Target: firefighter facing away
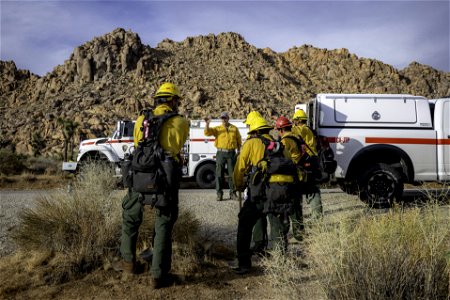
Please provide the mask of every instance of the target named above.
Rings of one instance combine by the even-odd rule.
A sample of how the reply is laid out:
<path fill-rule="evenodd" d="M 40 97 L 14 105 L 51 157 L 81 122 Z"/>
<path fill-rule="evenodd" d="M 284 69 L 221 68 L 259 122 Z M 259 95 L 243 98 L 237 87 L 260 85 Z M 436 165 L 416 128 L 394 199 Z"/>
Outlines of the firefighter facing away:
<path fill-rule="evenodd" d="M 224 171 L 226 166 L 228 173 L 230 193 L 230 199 L 232 200 L 237 198 L 232 176 L 236 161 L 236 157 L 241 147 L 242 142 L 240 133 L 238 128 L 229 122 L 229 116 L 227 112 L 222 112 L 220 117 L 222 120 L 222 124 L 215 127 L 209 127 L 210 122 L 210 118 L 205 118 L 206 126 L 204 132 L 206 136 L 215 136 L 215 147 L 217 148 L 216 161 L 216 184 L 217 200 L 219 201 L 223 200 Z"/>
<path fill-rule="evenodd" d="M 305 150 L 311 155 L 317 155 L 316 142 L 317 142 L 313 132 L 307 125 L 307 115 L 303 110 L 299 109 L 294 113 L 293 118 L 294 125 L 292 129 L 292 132 L 303 139 L 307 146 Z M 311 210 L 313 218 L 320 219 L 323 215 L 323 208 L 321 198 L 320 186 L 315 183 L 308 183 L 308 178 L 305 178 L 303 186 L 304 186 L 303 194 L 305 195 L 307 204 L 310 205 Z"/>
<path fill-rule="evenodd" d="M 261 193 L 261 188 L 266 188 L 266 183 L 269 188 L 281 187 L 294 181 L 293 175 L 275 174 L 270 174 L 266 182 L 259 174 L 263 174 L 267 169 L 267 163 L 263 160 L 266 150 L 265 140 L 273 143 L 274 139 L 268 133 L 274 128 L 268 125 L 265 119 L 258 116 L 249 121 L 249 132 L 250 138 L 246 140 L 238 157 L 233 176 L 237 191 L 243 191 L 248 186 L 248 198 L 244 202 L 238 216 L 237 251 L 238 266 L 234 269 L 237 274 L 247 274 L 251 269 L 251 260 L 252 252 L 250 249 L 253 228 L 258 219 L 265 218 L 268 214 L 271 225 L 272 239 L 284 249 L 287 241 L 286 236 L 289 226 L 289 222 L 286 218 L 286 214 L 282 213 L 276 213 L 266 204 L 270 203 L 267 190 Z M 288 151 L 284 151 L 283 156 L 290 159 Z M 248 177 L 247 183 L 243 182 L 246 174 Z M 284 192 L 282 196 L 288 197 Z"/>
<path fill-rule="evenodd" d="M 303 154 L 304 149 L 300 145 L 305 142 L 300 138 L 292 133 L 293 123 L 289 121 L 286 117 L 282 116 L 276 120 L 276 128 L 281 138 L 281 141 L 291 155 L 291 159 L 297 166 Z M 303 239 L 304 229 L 302 205 L 302 185 L 300 184 L 305 178 L 305 174 L 298 167 L 297 169 L 298 181 L 296 182 L 294 196 L 292 200 L 293 204 L 292 213 L 289 215 L 292 222 L 292 230 L 294 238 L 299 241 Z"/>
<path fill-rule="evenodd" d="M 178 217 L 179 207 L 179 184 L 181 177 L 181 163 L 180 152 L 188 136 L 189 130 L 189 122 L 178 114 L 164 121 L 159 134 L 159 142 L 164 151 L 164 159 L 161 163 L 166 182 L 166 191 L 162 196 L 161 205 L 155 204 L 155 217 L 152 261 L 150 271 L 152 278 L 152 284 L 155 289 L 170 285 L 173 278 L 170 274 L 172 253 L 172 233 L 173 227 Z M 120 251 L 123 259 L 113 264 L 114 270 L 132 273 L 136 272 L 136 246 L 139 228 L 142 222 L 144 206 L 143 195 L 130 188 L 122 202 L 123 214 L 122 230 Z M 156 106 L 152 114 L 159 116 L 177 111 L 181 97 L 178 87 L 171 83 L 163 83 L 154 95 Z M 135 148 L 143 139 L 143 129 L 144 115 L 141 114 L 136 121 L 134 133 Z"/>

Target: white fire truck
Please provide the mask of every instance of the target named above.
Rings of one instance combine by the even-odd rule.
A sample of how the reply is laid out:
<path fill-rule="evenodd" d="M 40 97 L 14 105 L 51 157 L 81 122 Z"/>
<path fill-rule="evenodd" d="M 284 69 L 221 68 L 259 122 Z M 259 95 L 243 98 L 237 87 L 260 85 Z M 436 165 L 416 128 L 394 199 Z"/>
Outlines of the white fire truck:
<path fill-rule="evenodd" d="M 345 192 L 359 195 L 360 199 L 376 206 L 386 206 L 402 196 L 405 183 L 416 184 L 427 181 L 450 182 L 450 98 L 430 100 L 418 96 L 394 94 L 319 94 L 307 104 L 296 105 L 296 110 L 301 108 L 306 110 L 310 127 L 316 130 L 318 134 L 327 137 L 334 152 L 338 166 L 334 175 L 338 183 Z"/>
<path fill-rule="evenodd" d="M 190 120 L 190 128 L 189 137 L 183 148 L 184 163 L 183 168 L 183 176 L 187 178 L 194 178 L 200 188 L 211 188 L 215 187 L 215 165 L 216 149 L 214 146 L 215 136 L 204 136 L 205 121 L 201 120 Z M 121 175 L 119 162 L 123 159 L 126 152 L 133 150 L 134 146 L 133 132 L 134 128 L 134 121 L 127 120 L 117 121 L 116 129 L 111 137 L 83 140 L 80 144 L 77 158 L 77 162 L 63 162 L 63 170 L 68 171 L 75 171 L 80 164 L 92 161 L 108 161 L 114 163 L 117 176 Z M 229 122 L 238 128 L 244 143 L 247 136 L 248 129 L 241 119 L 234 119 Z M 210 127 L 218 126 L 223 122 L 219 119 L 212 119 L 210 122 Z"/>

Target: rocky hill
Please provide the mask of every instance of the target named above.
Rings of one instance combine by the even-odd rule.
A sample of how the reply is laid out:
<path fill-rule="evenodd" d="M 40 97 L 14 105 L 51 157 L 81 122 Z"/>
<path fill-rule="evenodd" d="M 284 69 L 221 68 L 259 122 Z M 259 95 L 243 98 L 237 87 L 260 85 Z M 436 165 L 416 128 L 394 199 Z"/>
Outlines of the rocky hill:
<path fill-rule="evenodd" d="M 283 114 L 292 115 L 294 103 L 304 102 L 315 94 L 322 92 L 345 93 L 405 93 L 435 98 L 450 95 L 450 73 L 440 72 L 430 67 L 413 62 L 407 68 L 400 70 L 376 60 L 360 58 L 344 49 L 334 50 L 320 49 L 307 45 L 295 47 L 284 53 L 277 53 L 269 49 L 259 49 L 246 42 L 240 35 L 235 33 L 190 37 L 181 42 L 163 40 L 154 48 L 142 44 L 139 35 L 119 28 L 76 48 L 68 60 L 43 77 L 38 76 L 24 70 L 18 70 L 13 62 L 0 61 L 0 148 L 13 144 L 18 152 L 31 153 L 31 136 L 37 132 L 45 139 L 44 155 L 60 155 L 62 151 L 63 134 L 57 118 L 72 120 L 80 124 L 75 143 L 81 138 L 90 138 L 110 134 L 116 121 L 123 118 L 134 119 L 138 111 L 153 104 L 151 98 L 159 84 L 165 81 L 171 81 L 179 85 L 185 98 L 180 107 L 180 112 L 193 120 L 207 115 L 218 116 L 219 111 L 228 110 L 233 118 L 242 118 L 251 110 L 257 109 L 267 117 Z"/>

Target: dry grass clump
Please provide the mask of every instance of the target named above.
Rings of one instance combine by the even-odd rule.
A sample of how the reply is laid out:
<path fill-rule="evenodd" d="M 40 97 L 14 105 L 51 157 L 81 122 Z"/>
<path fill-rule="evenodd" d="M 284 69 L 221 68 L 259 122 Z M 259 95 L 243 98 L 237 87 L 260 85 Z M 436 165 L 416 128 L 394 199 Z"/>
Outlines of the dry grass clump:
<path fill-rule="evenodd" d="M 284 253 L 280 249 L 276 249 L 270 252 L 270 256 L 263 258 L 261 263 L 267 276 L 267 280 L 271 285 L 271 293 L 267 298 L 274 299 L 319 299 L 321 298 L 316 288 L 318 285 L 314 286 L 315 282 L 311 280 L 311 271 L 307 269 L 306 259 L 298 253 L 292 252 Z"/>
<path fill-rule="evenodd" d="M 115 183 L 114 179 L 108 171 L 99 165 L 91 165 L 90 170 L 86 170 L 82 177 L 78 177 L 72 193 L 58 192 L 41 198 L 34 209 L 25 209 L 19 216 L 21 222 L 13 234 L 13 238 L 19 249 L 27 251 L 49 252 L 57 255 L 65 255 L 65 267 L 72 275 L 81 274 L 102 264 L 102 257 L 108 250 L 116 247 L 120 234 L 120 224 L 121 208 L 119 199 L 112 193 Z"/>
<path fill-rule="evenodd" d="M 417 208 L 404 211 L 399 209 L 392 210 L 386 214 L 369 216 L 358 219 L 346 219 L 336 226 L 331 227 L 325 225 L 316 227 L 308 242 L 308 253 L 323 288 L 330 299 L 449 299 L 449 260 L 447 256 L 450 246 L 450 228 L 448 220 L 448 208 L 442 208 L 436 205 L 429 205 L 423 209 Z"/>
<path fill-rule="evenodd" d="M 449 209 L 433 203 L 423 207 L 404 210 L 396 208 L 384 214 L 372 211 L 358 216 L 349 216 L 332 223 L 320 222 L 311 227 L 306 241 L 297 247 L 304 251 L 304 255 L 288 252 L 285 256 L 279 251 L 273 251 L 270 257 L 263 260 L 263 265 L 277 299 L 450 299 L 450 238 Z"/>

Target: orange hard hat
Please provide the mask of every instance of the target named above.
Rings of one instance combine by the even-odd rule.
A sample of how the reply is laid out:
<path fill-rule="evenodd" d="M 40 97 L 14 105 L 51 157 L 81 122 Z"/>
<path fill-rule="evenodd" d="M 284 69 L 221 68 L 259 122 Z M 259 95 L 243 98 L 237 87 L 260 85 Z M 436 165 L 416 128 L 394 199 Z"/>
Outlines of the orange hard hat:
<path fill-rule="evenodd" d="M 289 121 L 289 119 L 283 116 L 280 116 L 276 121 L 276 128 L 279 129 L 287 127 L 291 127 L 293 125 L 292 122 Z"/>

